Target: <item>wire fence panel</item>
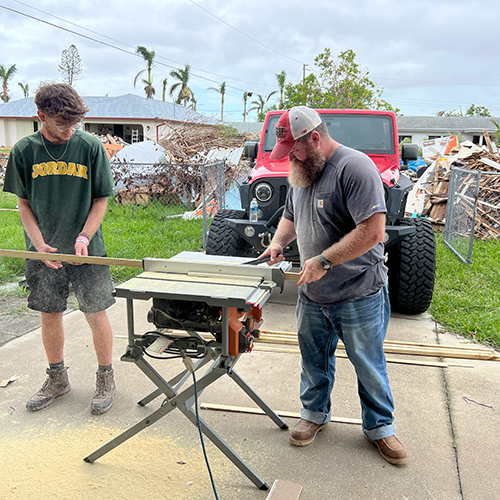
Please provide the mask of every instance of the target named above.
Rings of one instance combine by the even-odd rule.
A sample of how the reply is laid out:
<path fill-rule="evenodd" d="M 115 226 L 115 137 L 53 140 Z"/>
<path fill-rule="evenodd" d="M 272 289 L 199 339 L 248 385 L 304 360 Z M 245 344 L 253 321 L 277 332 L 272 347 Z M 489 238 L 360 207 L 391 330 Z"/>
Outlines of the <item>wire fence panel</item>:
<path fill-rule="evenodd" d="M 449 186 L 444 237 L 444 242 L 457 256 L 461 260 L 467 264 L 471 263 L 474 238 L 486 239 L 500 237 L 500 205 L 490 197 L 492 192 L 499 191 L 493 187 L 498 181 L 500 177 L 500 173 L 487 172 L 455 167 L 452 166 Z"/>

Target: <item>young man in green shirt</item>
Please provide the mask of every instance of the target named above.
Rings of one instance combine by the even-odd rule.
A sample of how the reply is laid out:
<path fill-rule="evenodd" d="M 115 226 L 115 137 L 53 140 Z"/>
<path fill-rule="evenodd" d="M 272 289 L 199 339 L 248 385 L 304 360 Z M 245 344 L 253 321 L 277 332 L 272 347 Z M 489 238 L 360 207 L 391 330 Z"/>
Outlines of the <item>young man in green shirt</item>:
<path fill-rule="evenodd" d="M 69 84 L 43 84 L 36 93 L 35 100 L 42 126 L 39 131 L 18 141 L 12 150 L 7 167 L 4 190 L 17 195 L 20 216 L 26 233 L 28 251 L 100 256 L 106 256 L 101 224 L 107 205 L 107 197 L 114 193 L 114 182 L 105 150 L 99 140 L 77 128 L 88 110 L 82 99 Z M 103 414 L 110 410 L 116 393 L 112 363 L 112 330 L 105 310 L 115 302 L 112 293 L 113 287 L 107 266 L 85 264 L 81 265 L 59 262 L 56 255 L 54 260 L 26 260 L 26 277 L 30 291 L 28 302 L 30 308 L 41 312 L 42 339 L 48 361 L 47 378 L 41 389 L 31 397 L 27 404 L 28 411 L 37 411 L 47 407 L 58 397 L 68 393 L 71 388 L 64 360 L 64 334 L 62 317 L 66 307 L 70 282 L 91 330 L 98 363 L 96 389 L 91 405 L 92 414 Z"/>

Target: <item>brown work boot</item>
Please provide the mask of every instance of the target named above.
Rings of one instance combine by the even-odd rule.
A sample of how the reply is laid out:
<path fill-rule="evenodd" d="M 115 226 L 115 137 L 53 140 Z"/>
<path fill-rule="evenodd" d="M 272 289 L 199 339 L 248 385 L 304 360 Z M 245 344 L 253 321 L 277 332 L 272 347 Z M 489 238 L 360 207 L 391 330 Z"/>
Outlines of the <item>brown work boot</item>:
<path fill-rule="evenodd" d="M 113 404 L 113 399 L 116 394 L 116 388 L 114 378 L 114 369 L 104 371 L 99 369 L 96 373 L 96 389 L 91 405 L 91 412 L 96 415 L 100 415 L 109 411 Z"/>
<path fill-rule="evenodd" d="M 325 426 L 326 428 L 327 423 L 321 424 L 316 424 L 307 420 L 301 419 L 291 432 L 289 440 L 291 444 L 298 446 L 305 446 L 313 442 L 315 438 L 317 433 L 321 431 Z"/>
<path fill-rule="evenodd" d="M 390 463 L 394 465 L 403 465 L 408 463 L 409 459 L 406 451 L 402 443 L 394 435 L 388 437 L 377 440 L 372 440 L 367 438 L 371 443 L 378 447 L 380 453 L 385 460 Z"/>
<path fill-rule="evenodd" d="M 39 411 L 49 406 L 53 402 L 55 398 L 62 396 L 70 392 L 71 388 L 67 372 L 68 368 L 67 367 L 60 371 L 55 369 L 47 368 L 46 372 L 48 376 L 40 390 L 31 397 L 27 403 L 26 406 L 29 411 Z"/>

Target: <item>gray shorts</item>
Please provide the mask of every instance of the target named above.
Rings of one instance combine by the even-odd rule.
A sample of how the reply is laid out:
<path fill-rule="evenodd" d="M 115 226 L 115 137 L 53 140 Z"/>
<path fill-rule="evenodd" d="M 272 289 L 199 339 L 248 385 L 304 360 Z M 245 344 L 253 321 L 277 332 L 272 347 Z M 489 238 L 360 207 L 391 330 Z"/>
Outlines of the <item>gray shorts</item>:
<path fill-rule="evenodd" d="M 39 312 L 50 313 L 60 313 L 66 310 L 70 283 L 78 301 L 80 310 L 85 313 L 94 313 L 102 311 L 114 304 L 115 300 L 112 294 L 113 288 L 108 266 L 90 264 L 74 265 L 63 263 L 63 267 L 59 269 L 52 269 L 48 267 L 41 261 L 27 259 L 26 264 L 26 278 L 30 293 L 28 300 L 28 307 Z"/>

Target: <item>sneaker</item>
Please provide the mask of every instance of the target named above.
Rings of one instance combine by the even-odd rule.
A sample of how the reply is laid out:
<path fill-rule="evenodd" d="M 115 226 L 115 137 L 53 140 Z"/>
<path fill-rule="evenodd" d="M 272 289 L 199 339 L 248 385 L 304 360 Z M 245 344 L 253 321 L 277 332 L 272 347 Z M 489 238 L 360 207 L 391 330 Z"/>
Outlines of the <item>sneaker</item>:
<path fill-rule="evenodd" d="M 388 437 L 377 440 L 372 440 L 368 438 L 367 439 L 378 448 L 381 455 L 386 461 L 394 465 L 403 465 L 408 463 L 409 459 L 406 451 L 404 447 L 400 441 L 394 435 Z"/>
<path fill-rule="evenodd" d="M 66 367 L 60 371 L 55 369 L 47 368 L 46 372 L 48 376 L 40 390 L 31 397 L 26 406 L 29 411 L 39 411 L 49 406 L 56 398 L 64 395 L 71 391 L 71 386 L 68 378 L 67 367 Z"/>
<path fill-rule="evenodd" d="M 91 405 L 91 412 L 96 415 L 100 415 L 109 411 L 113 404 L 113 399 L 116 394 L 116 388 L 114 378 L 114 370 L 113 369 L 106 371 L 98 370 L 96 374 L 96 389 Z"/>
<path fill-rule="evenodd" d="M 298 446 L 304 446 L 308 445 L 314 441 L 316 434 L 326 427 L 327 423 L 321 424 L 316 424 L 307 420 L 301 419 L 291 432 L 289 440 L 291 444 Z"/>

